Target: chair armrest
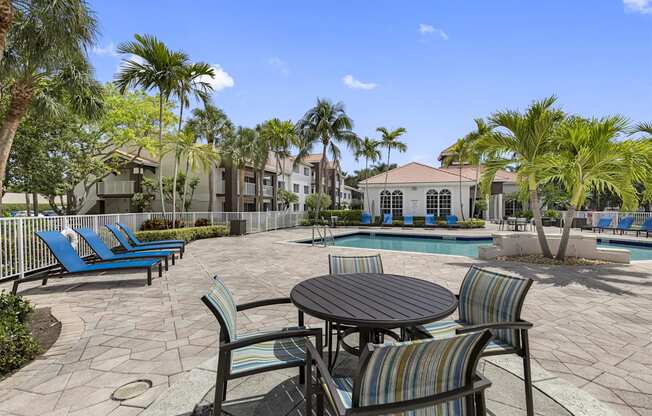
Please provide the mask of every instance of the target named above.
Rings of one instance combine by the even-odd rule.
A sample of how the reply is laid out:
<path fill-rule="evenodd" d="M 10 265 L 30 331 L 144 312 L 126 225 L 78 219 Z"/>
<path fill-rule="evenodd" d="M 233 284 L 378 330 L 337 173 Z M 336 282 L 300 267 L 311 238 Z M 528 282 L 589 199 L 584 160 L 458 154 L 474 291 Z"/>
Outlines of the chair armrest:
<path fill-rule="evenodd" d="M 225 351 L 232 350 L 259 343 L 273 340 L 303 337 L 317 336 L 321 335 L 321 328 L 309 329 L 302 328 L 298 329 L 293 329 L 269 332 L 248 337 L 227 343 L 221 343 L 219 348 Z"/>
<path fill-rule="evenodd" d="M 254 308 L 273 305 L 282 304 L 287 304 L 292 303 L 290 298 L 274 298 L 261 300 L 242 304 L 237 305 L 236 308 L 237 311 L 242 311 Z"/>
<path fill-rule="evenodd" d="M 311 342 L 306 343 L 307 354 L 318 369 L 323 381 L 323 385 L 326 387 L 327 393 L 333 405 L 338 416 L 342 416 L 346 415 L 346 408 L 339 395 L 327 364 L 323 360 L 321 354 Z M 312 382 L 310 379 L 305 382 Z"/>
<path fill-rule="evenodd" d="M 473 325 L 465 326 L 456 330 L 456 334 L 462 334 L 479 331 L 487 329 L 521 329 L 526 330 L 532 328 L 533 324 L 527 321 L 521 320 L 516 322 L 511 322 L 489 323 Z"/>

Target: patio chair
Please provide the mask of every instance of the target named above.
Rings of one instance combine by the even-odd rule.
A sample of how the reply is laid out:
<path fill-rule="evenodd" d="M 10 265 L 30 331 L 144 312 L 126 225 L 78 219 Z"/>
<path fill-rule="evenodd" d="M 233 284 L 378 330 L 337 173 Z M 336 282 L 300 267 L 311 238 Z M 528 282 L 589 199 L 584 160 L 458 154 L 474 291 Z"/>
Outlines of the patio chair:
<path fill-rule="evenodd" d="M 180 258 L 183 258 L 184 250 L 184 246 L 172 245 L 152 245 L 136 247 L 132 246 L 124 235 L 117 226 L 110 224 L 106 224 L 105 227 L 110 230 L 112 234 L 116 237 L 121 247 L 127 252 L 137 252 L 159 250 L 179 250 L 179 254 Z"/>
<path fill-rule="evenodd" d="M 115 254 L 103 241 L 100 236 L 90 229 L 81 227 L 79 228 L 73 228 L 74 231 L 81 236 L 81 237 L 102 261 L 115 261 L 159 258 L 164 261 L 164 267 L 167 272 L 169 268 L 168 260 L 171 256 L 173 266 L 175 263 L 175 253 L 172 251 L 159 251 Z"/>
<path fill-rule="evenodd" d="M 645 220 L 636 231 L 636 236 L 638 237 L 641 233 L 645 233 L 645 236 L 648 237 L 652 231 L 652 217 L 649 217 L 645 219 Z"/>
<path fill-rule="evenodd" d="M 413 216 L 411 215 L 405 215 L 407 216 L 403 216 L 403 226 L 414 226 L 413 220 Z"/>
<path fill-rule="evenodd" d="M 240 334 L 237 325 L 237 313 L 254 308 L 282 304 L 291 304 L 291 300 L 287 298 L 266 299 L 244 304 L 237 305 L 231 293 L 221 280 L 215 276 L 211 291 L 201 298 L 203 302 L 214 315 L 220 327 L 220 340 L 218 357 L 213 416 L 221 416 L 222 403 L 226 398 L 227 384 L 229 380 L 248 376 L 260 373 L 294 367 L 300 367 L 300 384 L 305 383 L 305 346 L 307 342 L 306 337 L 314 337 L 317 348 L 321 349 L 322 339 L 321 329 L 307 329 L 303 327 L 303 314 L 299 312 L 299 327 L 267 332 L 257 332 L 253 334 Z"/>
<path fill-rule="evenodd" d="M 391 213 L 385 213 L 387 214 L 383 214 L 383 220 L 382 225 L 391 225 L 393 224 L 393 220 L 392 215 Z"/>
<path fill-rule="evenodd" d="M 372 217 L 370 213 L 366 212 L 361 213 L 361 217 L 360 221 L 361 225 L 371 225 L 372 221 Z"/>
<path fill-rule="evenodd" d="M 603 231 L 604 229 L 608 229 L 612 221 L 612 217 L 601 217 L 596 226 L 590 225 L 581 227 L 581 231 L 585 230 L 589 230 L 593 232 L 598 231 L 599 233 Z"/>
<path fill-rule="evenodd" d="M 152 277 L 152 268 L 158 265 L 159 278 L 162 274 L 162 265 L 161 261 L 157 259 L 151 260 L 131 261 L 88 264 L 81 258 L 65 236 L 57 231 L 37 231 L 36 236 L 42 240 L 53 255 L 61 267 L 61 275 L 65 271 L 68 275 L 108 271 L 145 270 L 147 274 L 147 285 L 151 285 Z M 43 285 L 47 284 L 49 273 L 42 277 L 21 279 L 20 282 L 35 280 L 42 280 Z M 17 279 L 14 284 L 15 290 L 19 281 Z"/>
<path fill-rule="evenodd" d="M 446 218 L 446 224 L 447 228 L 459 228 L 460 226 L 458 222 L 458 217 L 455 215 L 448 215 Z"/>
<path fill-rule="evenodd" d="M 321 357 L 320 350 L 308 342 L 306 372 L 307 380 L 312 380 L 314 366 L 316 379 L 317 414 L 322 416 L 324 403 L 323 396 L 324 392 L 336 415 L 424 415 L 477 416 L 486 415 L 485 391 L 492 383 L 476 371 L 481 352 L 491 338 L 490 331 L 484 331 L 456 336 L 441 340 L 423 340 L 381 345 L 367 344 L 363 349 L 355 377 L 332 376 Z M 305 386 L 305 415 L 312 415 L 313 384 L 309 381 Z"/>
<path fill-rule="evenodd" d="M 617 227 L 607 228 L 611 230 L 615 235 L 618 230 L 622 236 L 627 231 L 636 231 L 632 227 L 634 221 L 634 217 L 632 216 L 626 216 L 628 217 L 621 218 L 618 222 Z"/>
<path fill-rule="evenodd" d="M 530 279 L 496 273 L 472 266 L 467 273 L 462 283 L 458 297 L 459 303 L 458 309 L 459 319 L 439 321 L 411 329 L 412 335 L 417 337 L 424 336 L 440 339 L 459 334 L 488 329 L 492 331 L 495 337 L 481 355 L 485 356 L 515 354 L 522 357 L 524 370 L 525 395 L 528 416 L 534 416 L 528 330 L 533 326 L 529 322 L 522 320 L 520 315 L 526 295 L 532 283 Z"/>
<path fill-rule="evenodd" d="M 431 214 L 426 214 L 424 218 L 424 221 L 425 227 L 433 227 L 437 224 L 436 223 L 435 215 Z"/>
<path fill-rule="evenodd" d="M 117 223 L 118 227 L 123 230 L 129 239 L 132 244 L 137 247 L 143 246 L 160 245 L 171 245 L 180 246 L 185 249 L 186 240 L 163 240 L 143 242 L 144 241 L 139 240 L 131 228 L 121 223 Z"/>

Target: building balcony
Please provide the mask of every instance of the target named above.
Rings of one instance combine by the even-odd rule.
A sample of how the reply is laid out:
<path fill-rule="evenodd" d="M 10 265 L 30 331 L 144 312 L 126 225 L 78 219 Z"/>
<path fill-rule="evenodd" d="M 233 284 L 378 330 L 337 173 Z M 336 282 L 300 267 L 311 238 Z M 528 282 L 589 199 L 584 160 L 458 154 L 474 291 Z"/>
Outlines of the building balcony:
<path fill-rule="evenodd" d="M 273 197 L 274 193 L 274 191 L 273 186 L 272 186 L 267 185 L 263 186 L 263 196 L 269 197 Z"/>
<path fill-rule="evenodd" d="M 96 184 L 96 192 L 98 196 L 108 197 L 112 197 L 132 196 L 135 192 L 135 181 L 111 181 L 107 182 L 100 182 Z"/>

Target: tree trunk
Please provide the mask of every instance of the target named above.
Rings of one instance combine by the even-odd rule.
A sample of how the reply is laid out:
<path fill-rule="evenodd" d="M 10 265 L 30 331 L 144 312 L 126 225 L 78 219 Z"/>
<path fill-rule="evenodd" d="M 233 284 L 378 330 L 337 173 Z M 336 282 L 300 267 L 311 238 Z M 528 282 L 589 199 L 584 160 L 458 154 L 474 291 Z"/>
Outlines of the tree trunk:
<path fill-rule="evenodd" d="M 162 91 L 159 90 L 159 165 L 158 170 L 159 190 L 159 194 L 161 202 L 161 207 L 164 218 L 166 213 L 163 185 L 163 171 L 162 167 L 163 151 L 163 98 Z"/>
<path fill-rule="evenodd" d="M 324 173 L 325 169 L 324 169 L 326 162 L 326 158 L 327 144 L 323 144 L 322 156 L 319 167 L 319 177 L 317 183 L 317 202 L 315 216 L 315 220 L 318 221 L 321 207 L 322 183 L 324 177 Z"/>
<path fill-rule="evenodd" d="M 189 169 L 189 162 L 190 161 L 186 160 L 185 175 L 182 198 L 182 207 L 181 207 L 184 212 L 187 212 L 186 203 L 187 197 L 186 199 L 187 193 L 187 187 L 189 180 L 188 181 Z"/>
<path fill-rule="evenodd" d="M 15 135 L 18 128 L 27 111 L 29 105 L 31 101 L 33 92 L 33 87 L 28 84 L 24 84 L 19 81 L 12 87 L 11 95 L 12 94 L 9 108 L 0 127 L 0 195 L 4 195 L 4 183 L 7 163 Z"/>
<path fill-rule="evenodd" d="M 368 158 L 365 158 L 365 175 L 367 175 L 366 179 L 365 179 L 365 197 L 367 201 L 367 207 L 369 211 L 372 216 L 372 224 L 373 222 L 373 214 L 371 211 L 371 206 L 369 198 L 368 189 L 368 182 L 366 182 L 367 179 L 369 179 L 368 168 Z"/>
<path fill-rule="evenodd" d="M 576 210 L 576 206 L 571 204 L 566 212 L 564 221 L 564 225 L 556 257 L 557 260 L 562 261 L 566 258 L 566 252 L 569 240 L 572 223 Z"/>
<path fill-rule="evenodd" d="M 34 192 L 32 194 L 32 204 L 33 208 L 34 216 L 38 216 L 39 210 L 38 197 L 38 193 Z"/>
<path fill-rule="evenodd" d="M 553 257 L 546 238 L 542 223 L 541 213 L 539 203 L 536 179 L 531 175 L 528 180 L 529 184 L 529 196 L 531 208 L 534 218 L 536 231 L 543 256 L 549 258 Z"/>
<path fill-rule="evenodd" d="M 32 216 L 30 206 L 30 200 L 29 193 L 27 192 L 24 193 L 26 208 L 26 215 L 28 216 Z"/>
<path fill-rule="evenodd" d="M 462 185 L 462 159 L 460 155 L 458 163 L 459 163 L 459 191 L 460 211 L 463 222 L 465 218 L 463 207 Z"/>
<path fill-rule="evenodd" d="M 215 205 L 216 199 L 215 195 L 216 169 L 215 163 L 211 162 L 209 174 L 209 179 L 208 188 L 209 196 L 208 211 L 212 213 L 215 209 Z M 208 140 L 208 145 L 209 143 L 214 150 L 215 147 L 215 142 L 212 138 Z"/>
<path fill-rule="evenodd" d="M 243 165 L 239 170 L 240 183 L 239 196 L 239 204 L 240 212 L 244 212 L 244 204 L 245 182 L 245 170 Z"/>
<path fill-rule="evenodd" d="M 175 164 L 173 176 L 172 203 L 173 227 L 176 228 L 177 219 L 176 214 L 177 187 L 178 168 L 180 155 L 179 153 L 178 142 L 179 138 L 177 136 L 177 143 L 175 146 Z M 183 112 L 183 100 L 180 100 L 180 108 L 178 128 L 177 135 L 179 135 L 181 131 Z M 185 182 L 184 180 L 184 188 L 187 181 L 187 177 Z M 185 195 L 185 188 L 184 190 L 184 197 Z"/>
<path fill-rule="evenodd" d="M 2 59 L 6 45 L 6 41 L 7 35 L 11 27 L 13 20 L 13 13 L 12 0 L 0 0 L 0 63 Z"/>
<path fill-rule="evenodd" d="M 479 184 L 479 173 L 480 167 L 479 163 L 476 167 L 475 175 L 475 179 L 474 190 L 471 209 L 471 218 L 475 218 L 475 211 L 477 195 L 477 191 Z"/>

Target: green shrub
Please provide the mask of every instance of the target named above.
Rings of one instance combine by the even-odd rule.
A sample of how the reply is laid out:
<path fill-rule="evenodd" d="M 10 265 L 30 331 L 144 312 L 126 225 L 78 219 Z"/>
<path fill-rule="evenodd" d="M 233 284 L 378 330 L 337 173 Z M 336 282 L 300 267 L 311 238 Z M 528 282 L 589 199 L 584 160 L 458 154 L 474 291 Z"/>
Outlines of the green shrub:
<path fill-rule="evenodd" d="M 210 220 L 206 218 L 200 218 L 196 220 L 194 225 L 195 227 L 199 227 L 210 226 Z"/>
<path fill-rule="evenodd" d="M 484 228 L 485 226 L 485 221 L 480 219 L 468 219 L 470 220 L 461 221 L 457 222 L 459 223 L 461 228 Z"/>
<path fill-rule="evenodd" d="M 39 351 L 39 346 L 32 336 L 29 329 L 26 324 L 26 319 L 29 313 L 33 311 L 32 305 L 27 301 L 15 295 L 2 291 L 0 294 L 0 375 L 6 374 L 20 367 L 35 357 Z"/>
<path fill-rule="evenodd" d="M 141 224 L 140 231 L 156 230 L 166 230 L 172 228 L 172 221 L 160 218 L 150 219 L 145 221 Z M 181 228 L 185 227 L 185 223 L 181 220 L 176 220 L 177 228 Z"/>
<path fill-rule="evenodd" d="M 220 237 L 228 235 L 228 229 L 226 225 L 215 225 L 213 226 L 180 228 L 176 229 L 139 231 L 136 234 L 138 238 L 144 241 L 151 241 L 173 239 L 183 240 L 187 242 L 202 239 Z"/>
<path fill-rule="evenodd" d="M 559 212 L 553 209 L 548 209 L 550 210 L 545 211 L 544 216 L 550 218 L 555 219 L 559 219 L 561 216 Z"/>

